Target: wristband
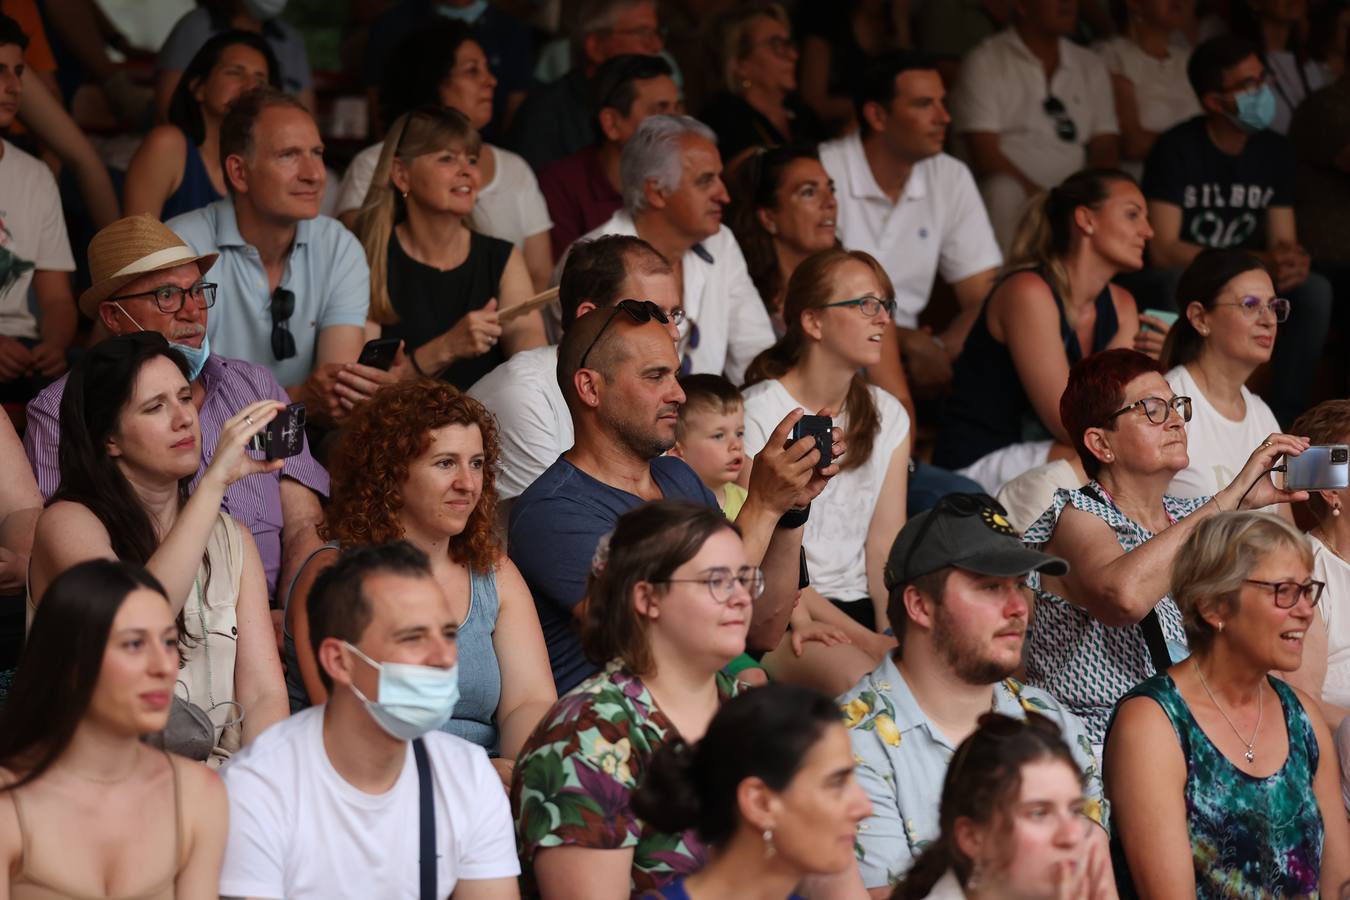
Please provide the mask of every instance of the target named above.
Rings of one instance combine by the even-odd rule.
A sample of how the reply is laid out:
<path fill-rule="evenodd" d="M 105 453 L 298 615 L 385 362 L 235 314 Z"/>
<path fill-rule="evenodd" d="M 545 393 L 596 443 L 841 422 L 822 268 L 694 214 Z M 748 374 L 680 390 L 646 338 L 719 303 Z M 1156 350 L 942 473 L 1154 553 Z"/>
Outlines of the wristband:
<path fill-rule="evenodd" d="M 805 507 L 792 509 L 782 515 L 778 521 L 777 528 L 793 529 L 801 527 L 808 521 L 810 512 L 810 504 L 808 503 Z"/>

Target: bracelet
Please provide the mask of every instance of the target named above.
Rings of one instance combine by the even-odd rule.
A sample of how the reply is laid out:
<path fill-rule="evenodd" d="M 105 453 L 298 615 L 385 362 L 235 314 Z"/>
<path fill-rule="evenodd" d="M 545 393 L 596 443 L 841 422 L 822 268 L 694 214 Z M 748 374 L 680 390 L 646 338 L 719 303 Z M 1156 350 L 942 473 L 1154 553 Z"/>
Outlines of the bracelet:
<path fill-rule="evenodd" d="M 417 374 L 425 378 L 429 378 L 431 377 L 421 366 L 418 362 L 416 356 L 416 351 L 412 351 L 408 353 L 408 359 L 412 367 Z"/>
<path fill-rule="evenodd" d="M 777 528 L 793 529 L 801 527 L 808 521 L 810 512 L 810 504 L 808 503 L 805 507 L 792 509 L 782 515 L 778 521 Z"/>

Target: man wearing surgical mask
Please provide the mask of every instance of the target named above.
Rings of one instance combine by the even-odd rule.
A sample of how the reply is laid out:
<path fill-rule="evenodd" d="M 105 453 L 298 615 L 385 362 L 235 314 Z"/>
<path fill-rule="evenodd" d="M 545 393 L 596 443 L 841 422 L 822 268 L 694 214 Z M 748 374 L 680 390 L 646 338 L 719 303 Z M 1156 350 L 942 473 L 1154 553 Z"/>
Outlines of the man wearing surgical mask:
<path fill-rule="evenodd" d="M 510 809 L 500 781 L 482 748 L 436 729 L 450 717 L 459 692 L 455 636 L 459 621 L 430 571 L 428 557 L 405 542 L 349 549 L 316 580 L 309 596 L 310 640 L 330 697 L 327 704 L 304 711 L 267 729 L 223 771 L 230 802 L 230 828 L 220 883 L 221 896 L 267 900 L 346 897 L 453 898 L 457 900 L 518 900 L 518 864 Z"/>
<path fill-rule="evenodd" d="M 1329 324 L 1333 292 L 1326 278 L 1310 269 L 1310 256 L 1298 241 L 1294 209 L 1295 157 L 1288 139 L 1270 129 L 1276 110 L 1275 96 L 1257 46 L 1241 38 L 1223 35 L 1197 46 L 1188 64 L 1188 77 L 1202 106 L 1203 114 L 1175 126 L 1157 139 L 1146 163 L 1142 188 L 1148 200 L 1148 215 L 1154 233 L 1149 252 L 1150 263 L 1163 272 L 1153 274 L 1148 286 L 1130 283 L 1141 307 L 1172 307 L 1179 273 L 1205 248 L 1241 248 L 1261 258 L 1272 274 L 1278 294 L 1292 304 L 1288 320 L 1279 326 L 1272 362 L 1274 380 L 1266 398 L 1280 422 L 1287 426 L 1304 408 Z"/>
<path fill-rule="evenodd" d="M 269 398 L 289 404 L 288 395 L 264 366 L 211 354 L 206 332 L 209 310 L 216 300 L 216 286 L 203 280 L 216 255 L 197 256 L 171 230 L 149 215 L 122 218 L 100 231 L 90 242 L 88 253 L 92 284 L 79 298 L 79 309 L 113 336 L 148 330 L 159 332 L 187 359 L 192 376 L 192 400 L 199 413 L 203 451 L 199 477 L 211 459 L 225 421 L 253 402 Z M 306 558 L 322 544 L 315 529 L 322 517 L 319 496 L 328 496 L 329 475 L 304 446 L 299 454 L 286 459 L 281 472 L 234 482 L 225 492 L 224 507 L 254 535 L 268 582 L 269 596 L 275 596 L 278 583 L 286 586 Z M 28 404 L 24 446 L 45 499 L 59 487 L 60 406 L 66 380 L 63 375 Z"/>

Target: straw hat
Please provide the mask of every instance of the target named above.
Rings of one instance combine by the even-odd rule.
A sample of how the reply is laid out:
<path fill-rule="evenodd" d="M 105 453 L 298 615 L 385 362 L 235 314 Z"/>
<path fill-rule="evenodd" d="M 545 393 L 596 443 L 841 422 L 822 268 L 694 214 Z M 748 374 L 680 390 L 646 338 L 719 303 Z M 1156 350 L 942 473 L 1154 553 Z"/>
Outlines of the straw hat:
<path fill-rule="evenodd" d="M 79 308 L 88 318 L 97 319 L 99 305 L 125 285 L 147 274 L 195 262 L 203 275 L 218 259 L 218 253 L 198 255 L 168 227 L 148 213 L 121 219 L 100 230 L 91 240 L 88 249 L 88 259 L 92 284 L 79 297 Z"/>

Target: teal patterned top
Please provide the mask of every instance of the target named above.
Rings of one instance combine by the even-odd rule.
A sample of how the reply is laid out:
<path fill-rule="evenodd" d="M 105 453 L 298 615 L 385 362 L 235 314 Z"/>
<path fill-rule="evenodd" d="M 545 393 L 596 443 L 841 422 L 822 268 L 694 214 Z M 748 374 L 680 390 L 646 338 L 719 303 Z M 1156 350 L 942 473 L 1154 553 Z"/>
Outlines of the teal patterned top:
<path fill-rule="evenodd" d="M 1216 898 L 1318 898 L 1324 828 L 1313 785 L 1320 755 L 1317 738 L 1300 701 L 1289 686 L 1275 678 L 1268 679 L 1280 699 L 1289 738 L 1288 758 L 1278 772 L 1260 779 L 1238 769 L 1217 749 L 1195 720 L 1171 677 L 1160 673 L 1139 684 L 1122 699 L 1121 704 L 1133 697 L 1149 697 L 1161 706 L 1177 734 L 1187 766 L 1185 797 L 1194 866 L 1197 900 Z M 1121 898 L 1137 897 L 1117 833 L 1112 838 L 1112 854 Z"/>

